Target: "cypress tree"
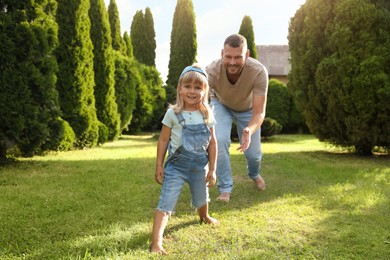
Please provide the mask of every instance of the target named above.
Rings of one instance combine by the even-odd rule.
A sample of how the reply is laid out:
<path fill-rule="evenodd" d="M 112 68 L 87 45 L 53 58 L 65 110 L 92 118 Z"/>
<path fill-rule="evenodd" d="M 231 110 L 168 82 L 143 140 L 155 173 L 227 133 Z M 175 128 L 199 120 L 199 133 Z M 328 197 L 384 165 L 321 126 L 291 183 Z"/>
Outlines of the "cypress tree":
<path fill-rule="evenodd" d="M 144 22 L 145 30 L 145 39 L 144 43 L 145 47 L 144 60 L 146 65 L 153 66 L 155 66 L 156 50 L 156 42 L 155 38 L 156 34 L 155 34 L 153 17 L 151 11 L 149 7 L 148 6 L 145 10 Z"/>
<path fill-rule="evenodd" d="M 140 62 L 146 64 L 146 59 L 145 61 L 144 53 L 147 51 L 145 47 L 146 32 L 145 29 L 144 16 L 142 10 L 138 10 L 134 16 L 131 24 L 130 33 L 131 42 L 133 47 L 133 52 L 134 58 L 138 60 Z"/>
<path fill-rule="evenodd" d="M 88 12 L 90 5 L 88 0 L 64 0 L 58 2 L 58 8 L 56 18 L 59 28 L 58 35 L 59 41 L 59 45 L 56 52 L 59 68 L 57 87 L 59 92 L 60 104 L 64 119 L 68 121 L 76 135 L 76 145 L 79 147 L 92 146 L 97 144 L 99 136 L 98 121 L 96 113 L 94 91 L 93 51 L 93 47 L 90 35 L 90 20 L 88 16 Z"/>
<path fill-rule="evenodd" d="M 121 36 L 121 31 L 119 15 L 118 8 L 115 0 L 110 0 L 109 6 L 108 7 L 108 11 L 110 27 L 111 32 L 112 44 L 113 49 L 119 51 L 123 54 L 126 54 L 126 48 L 124 40 Z"/>
<path fill-rule="evenodd" d="M 137 11 L 133 18 L 130 31 L 133 49 L 134 57 L 140 62 L 149 66 L 155 66 L 155 62 L 156 52 L 155 54 L 156 47 L 155 34 L 153 17 L 149 7 L 145 9 L 145 16 L 141 10 Z"/>
<path fill-rule="evenodd" d="M 178 0 L 177 3 L 174 14 L 172 27 L 170 47 L 170 55 L 168 67 L 168 74 L 166 83 L 167 99 L 168 102 L 173 102 L 176 97 L 176 88 L 180 74 L 185 67 L 195 62 L 196 62 L 197 46 L 196 35 L 196 27 L 194 9 L 193 4 L 191 0 Z"/>
<path fill-rule="evenodd" d="M 153 115 L 153 99 L 154 99 L 147 83 L 148 83 L 143 76 L 143 70 L 146 65 L 142 64 L 135 60 L 133 60 L 130 72 L 131 74 L 131 78 L 136 84 L 136 91 L 135 110 L 137 112 L 133 114 L 131 122 L 128 128 L 129 133 L 133 134 L 138 133 L 143 130 L 145 126 L 149 124 Z"/>
<path fill-rule="evenodd" d="M 258 55 L 255 41 L 255 37 L 253 27 L 252 20 L 250 16 L 244 16 L 239 30 L 239 34 L 243 35 L 247 40 L 248 49 L 250 52 L 250 57 L 255 58 L 253 59 L 258 59 Z"/>
<path fill-rule="evenodd" d="M 52 53 L 58 42 L 57 33 L 57 27 L 54 16 L 57 6 L 55 1 L 51 0 L 36 1 L 6 0 L 0 3 L 1 14 L 0 33 L 0 73 L 1 77 L 0 92 L 0 158 L 5 158 L 7 153 L 7 146 L 17 145 L 23 156 L 31 156 L 45 149 L 57 149 L 56 142 L 63 139 L 63 132 L 52 132 L 52 126 L 64 126 L 65 122 L 60 119 L 60 111 L 58 99 L 58 93 L 55 86 L 56 80 L 57 62 Z"/>
<path fill-rule="evenodd" d="M 132 44 L 131 39 L 127 32 L 125 32 L 123 36 L 123 38 L 126 48 L 125 47 L 126 51 L 126 55 L 130 58 L 133 58 L 134 57 L 133 52 L 133 48 Z"/>
<path fill-rule="evenodd" d="M 118 108 L 115 99 L 115 83 L 114 79 L 115 71 L 115 66 L 112 45 L 110 25 L 109 23 L 108 16 L 103 0 L 90 0 L 91 6 L 89 13 L 91 21 L 91 38 L 94 48 L 93 47 L 94 59 L 94 67 L 95 89 L 94 93 L 96 102 L 97 116 L 100 122 L 102 122 L 108 129 L 108 140 L 111 141 L 117 139 L 120 133 L 120 118 L 118 112 Z M 101 138 L 100 137 L 100 142 L 107 141 Z"/>
<path fill-rule="evenodd" d="M 118 51 L 114 51 L 115 67 L 115 87 L 116 99 L 120 116 L 120 120 L 121 124 L 120 129 L 123 130 L 127 130 L 133 116 L 133 112 L 135 108 L 136 97 L 137 97 L 136 89 L 139 84 L 140 78 L 135 77 L 133 70 L 135 70 L 134 66 L 134 61 L 128 57 L 124 55 Z"/>

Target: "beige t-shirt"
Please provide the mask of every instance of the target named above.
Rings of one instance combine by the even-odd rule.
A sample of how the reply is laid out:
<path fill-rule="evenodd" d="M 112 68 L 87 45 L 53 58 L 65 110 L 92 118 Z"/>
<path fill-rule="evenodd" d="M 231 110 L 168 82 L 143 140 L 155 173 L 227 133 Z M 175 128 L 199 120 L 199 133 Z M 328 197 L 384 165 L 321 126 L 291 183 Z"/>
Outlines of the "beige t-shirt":
<path fill-rule="evenodd" d="M 246 61 L 241 75 L 239 79 L 235 84 L 231 84 L 228 79 L 226 73 L 226 68 L 221 59 L 216 60 L 214 61 L 206 67 L 210 89 L 216 96 L 221 103 L 233 110 L 239 112 L 246 111 L 252 108 L 253 95 L 258 96 L 263 96 L 267 95 L 268 87 L 268 72 L 264 65 L 255 59 L 249 57 Z"/>

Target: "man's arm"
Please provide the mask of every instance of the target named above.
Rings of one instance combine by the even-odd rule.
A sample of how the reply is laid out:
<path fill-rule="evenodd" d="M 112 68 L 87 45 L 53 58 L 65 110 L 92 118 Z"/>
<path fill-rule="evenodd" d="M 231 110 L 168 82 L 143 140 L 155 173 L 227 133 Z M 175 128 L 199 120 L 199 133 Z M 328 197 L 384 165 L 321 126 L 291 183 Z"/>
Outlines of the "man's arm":
<path fill-rule="evenodd" d="M 267 97 L 265 96 L 255 96 L 254 94 L 253 99 L 252 116 L 247 127 L 245 128 L 244 129 L 241 140 L 241 144 L 239 148 L 237 150 L 241 151 L 242 152 L 246 151 L 250 144 L 251 140 L 251 136 L 256 130 L 260 128 L 265 118 L 266 106 Z"/>

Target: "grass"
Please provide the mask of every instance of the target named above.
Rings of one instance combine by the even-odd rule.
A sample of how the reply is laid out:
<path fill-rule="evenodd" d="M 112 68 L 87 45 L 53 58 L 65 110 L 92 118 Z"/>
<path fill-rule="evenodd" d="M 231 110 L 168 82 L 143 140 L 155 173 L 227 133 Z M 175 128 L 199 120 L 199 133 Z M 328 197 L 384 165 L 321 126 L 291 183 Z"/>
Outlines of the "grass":
<path fill-rule="evenodd" d="M 185 187 L 179 200 L 176 212 L 170 220 L 165 234 L 164 245 L 169 254 L 165 259 L 388 259 L 390 252 L 390 159 L 388 155 L 378 155 L 367 158 L 358 156 L 325 146 L 310 135 L 280 135 L 263 144 L 262 174 L 267 183 L 267 191 L 259 192 L 245 174 L 245 158 L 234 149 L 238 146 L 235 142 L 231 148 L 235 186 L 231 201 L 227 203 L 214 201 L 218 194 L 216 187 L 210 190 L 210 213 L 222 222 L 218 227 L 199 224 L 197 216 L 190 206 L 189 188 Z M 151 135 L 124 136 L 120 140 L 92 149 L 60 153 L 20 160 L 0 167 L 0 259 L 159 259 L 159 256 L 149 254 L 150 236 L 154 209 L 157 205 L 160 188 L 154 181 L 156 139 Z"/>

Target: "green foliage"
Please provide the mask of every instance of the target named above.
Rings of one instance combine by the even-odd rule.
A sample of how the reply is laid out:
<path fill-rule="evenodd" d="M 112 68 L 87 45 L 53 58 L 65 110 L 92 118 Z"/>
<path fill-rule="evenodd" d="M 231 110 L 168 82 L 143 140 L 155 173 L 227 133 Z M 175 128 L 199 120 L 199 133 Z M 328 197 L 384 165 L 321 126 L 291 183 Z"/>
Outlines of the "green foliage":
<path fill-rule="evenodd" d="M 282 82 L 278 80 L 274 79 L 270 79 L 269 84 L 267 98 L 266 116 L 275 119 L 278 123 L 282 125 L 283 129 L 282 133 L 292 133 L 303 132 L 306 128 L 302 115 L 298 111 L 294 103 L 293 97 L 291 95 L 288 91 L 287 86 Z"/>
<path fill-rule="evenodd" d="M 174 14 L 171 34 L 170 51 L 170 55 L 168 67 L 168 74 L 166 84 L 167 101 L 172 104 L 176 97 L 176 91 L 175 91 L 178 81 L 179 76 L 184 68 L 192 64 L 196 61 L 197 48 L 196 33 L 196 27 L 194 9 L 193 4 L 191 0 L 178 0 L 177 3 Z"/>
<path fill-rule="evenodd" d="M 46 144 L 45 142 L 45 150 L 66 151 L 71 150 L 74 146 L 74 145 L 76 138 L 75 134 L 68 122 L 60 118 L 57 118 L 50 126 L 51 134 L 50 138 Z"/>
<path fill-rule="evenodd" d="M 37 1 L 1 1 L 0 6 L 1 29 L 0 34 L 0 73 L 1 77 L 0 92 L 0 141 L 2 145 L 0 156 L 4 158 L 7 152 L 7 143 L 17 145 L 23 156 L 31 156 L 47 148 L 48 142 L 53 136 L 50 127 L 60 115 L 60 111 L 56 83 L 57 62 L 52 53 L 58 43 L 57 32 L 58 28 L 54 18 L 57 4 L 52 0 Z"/>
<path fill-rule="evenodd" d="M 252 20 L 250 16 L 244 16 L 244 17 L 240 26 L 239 32 L 238 33 L 245 37 L 247 40 L 248 49 L 250 52 L 250 57 L 255 58 L 253 59 L 258 59 L 258 55 L 255 41 L 255 37 L 253 27 Z"/>
<path fill-rule="evenodd" d="M 137 96 L 135 104 L 135 108 L 131 122 L 128 128 L 128 133 L 139 133 L 151 124 L 153 117 L 154 107 L 159 98 L 158 96 L 154 96 L 158 87 L 159 86 L 149 85 L 159 81 L 159 79 L 154 78 L 150 78 L 147 72 L 154 69 L 154 67 L 147 66 L 134 61 L 133 64 L 136 65 L 131 67 L 131 77 L 136 83 L 136 92 Z M 158 71 L 155 71 L 157 74 L 158 76 Z"/>
<path fill-rule="evenodd" d="M 89 0 L 75 0 L 73 1 L 59 1 L 56 18 L 59 28 L 58 35 L 59 41 L 59 45 L 56 51 L 56 55 L 59 67 L 57 86 L 59 92 L 60 104 L 64 119 L 68 121 L 76 135 L 76 147 L 88 147 L 96 145 L 98 141 L 98 121 L 96 113 L 94 91 L 93 51 L 93 47 L 90 36 L 90 20 L 88 16 L 89 4 Z"/>
<path fill-rule="evenodd" d="M 155 61 L 156 53 L 155 55 L 156 43 L 155 38 L 154 23 L 152 15 L 150 8 L 146 8 L 144 16 L 142 10 L 138 10 L 134 16 L 132 21 L 130 34 L 133 50 L 134 57 L 140 62 L 147 65 L 151 66 L 155 66 Z"/>
<path fill-rule="evenodd" d="M 145 39 L 144 44 L 146 48 L 146 52 L 144 54 L 144 63 L 147 65 L 151 66 L 155 66 L 156 50 L 156 42 L 155 38 L 156 36 L 154 28 L 154 22 L 153 17 L 151 11 L 149 7 L 148 6 L 145 10 L 145 14 L 144 19 L 146 36 Z"/>
<path fill-rule="evenodd" d="M 94 70 L 95 86 L 94 93 L 96 102 L 97 116 L 100 122 L 106 125 L 108 129 L 108 140 L 111 141 L 118 138 L 120 133 L 120 117 L 118 113 L 118 108 L 115 99 L 115 83 L 114 79 L 115 73 L 115 63 L 113 54 L 110 25 L 108 18 L 108 14 L 103 0 L 90 0 L 91 4 L 91 7 L 89 11 L 89 16 L 91 20 L 91 38 L 94 48 L 93 47 L 94 59 Z M 99 138 L 99 142 L 105 139 L 103 138 Z"/>
<path fill-rule="evenodd" d="M 133 47 L 131 41 L 131 39 L 127 32 L 125 32 L 123 36 L 123 38 L 126 48 L 125 47 L 126 51 L 126 55 L 130 58 L 133 58 L 134 56 L 133 51 Z"/>
<path fill-rule="evenodd" d="M 275 120 L 269 117 L 266 117 L 263 122 L 261 128 L 261 134 L 262 138 L 266 139 L 269 137 L 279 134 L 282 130 L 282 125 L 280 124 Z"/>
<path fill-rule="evenodd" d="M 126 46 L 124 40 L 121 36 L 121 31 L 119 15 L 118 8 L 116 2 L 116 0 L 110 0 L 110 2 L 108 8 L 108 12 L 110 27 L 111 32 L 112 44 L 113 49 L 119 51 L 123 54 L 126 54 Z"/>
<path fill-rule="evenodd" d="M 142 127 L 144 131 L 155 131 L 161 129 L 161 122 L 167 108 L 165 88 L 162 87 L 162 81 L 159 73 L 155 67 L 151 66 L 143 66 L 142 73 L 143 73 L 142 77 L 144 80 L 146 85 L 148 86 L 151 93 L 152 101 L 151 99 L 153 109 L 152 116 L 149 123 Z"/>
<path fill-rule="evenodd" d="M 311 0 L 301 7 L 291 21 L 289 31 L 289 40 L 292 64 L 292 69 L 289 76 L 290 80 L 289 84 L 310 129 L 320 140 L 344 147 L 354 147 L 357 152 L 364 155 L 371 154 L 374 146 L 390 147 L 390 102 L 390 37 L 390 11 L 381 6 L 372 4 L 370 0 L 341 0 L 327 1 Z"/>
<path fill-rule="evenodd" d="M 135 67 L 137 64 L 133 60 L 117 51 L 114 51 L 115 67 L 115 88 L 116 100 L 118 107 L 119 115 L 120 113 L 121 131 L 126 130 L 132 119 L 132 115 L 135 108 L 136 96 L 137 98 L 136 90 L 136 86 L 140 84 L 140 78 L 134 76 Z"/>
<path fill-rule="evenodd" d="M 290 95 L 288 94 L 287 87 L 284 83 L 275 79 L 271 79 L 269 82 L 267 98 L 267 102 L 266 113 L 267 117 L 270 117 L 274 119 L 283 126 L 285 126 L 288 124 L 290 112 L 291 104 L 292 101 Z"/>
<path fill-rule="evenodd" d="M 102 144 L 108 141 L 109 137 L 109 131 L 108 127 L 104 124 L 100 122 L 99 123 L 99 136 L 98 143 L 101 144 Z"/>

